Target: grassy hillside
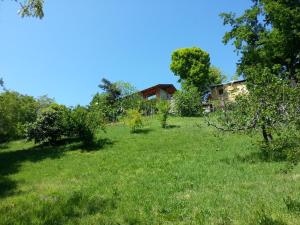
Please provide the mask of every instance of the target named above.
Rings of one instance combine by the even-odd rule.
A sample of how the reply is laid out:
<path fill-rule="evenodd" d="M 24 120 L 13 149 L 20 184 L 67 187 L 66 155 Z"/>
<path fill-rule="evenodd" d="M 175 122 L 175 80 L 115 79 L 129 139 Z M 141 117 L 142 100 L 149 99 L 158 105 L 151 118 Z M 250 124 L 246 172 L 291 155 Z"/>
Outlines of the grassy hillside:
<path fill-rule="evenodd" d="M 158 121 L 149 119 L 146 123 L 146 127 L 137 134 L 130 134 L 129 129 L 121 125 L 109 127 L 106 134 L 100 134 L 103 138 L 103 148 L 93 151 L 78 150 L 78 142 L 55 148 L 46 147 L 42 148 L 22 141 L 14 142 L 0 148 L 0 224 L 139 224 L 290 224 L 300 224 L 300 165 L 288 173 L 282 172 L 286 165 L 282 162 L 265 162 L 260 159 L 258 149 L 249 137 L 231 133 L 222 134 L 212 128 L 208 128 L 200 118 L 170 118 L 171 127 L 167 129 L 160 129 Z"/>

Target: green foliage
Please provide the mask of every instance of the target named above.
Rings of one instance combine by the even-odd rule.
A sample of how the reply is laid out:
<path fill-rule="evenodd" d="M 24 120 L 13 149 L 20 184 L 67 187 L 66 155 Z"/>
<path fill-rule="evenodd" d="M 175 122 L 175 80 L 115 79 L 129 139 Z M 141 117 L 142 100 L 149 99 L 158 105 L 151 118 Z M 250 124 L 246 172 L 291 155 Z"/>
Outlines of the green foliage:
<path fill-rule="evenodd" d="M 166 128 L 167 126 L 167 120 L 169 115 L 170 109 L 170 102 L 165 100 L 165 101 L 162 100 L 157 103 L 158 113 L 159 118 L 162 128 Z"/>
<path fill-rule="evenodd" d="M 26 123 L 35 121 L 37 116 L 37 112 L 39 107 L 38 103 L 33 97 L 20 94 L 16 92 L 6 91 L 0 94 L 0 142 L 6 141 L 19 138 L 24 137 L 25 133 L 25 127 Z"/>
<path fill-rule="evenodd" d="M 241 58 L 238 65 L 238 72 L 247 78 L 247 86 L 249 93 L 238 98 L 235 103 L 229 104 L 230 108 L 224 107 L 223 125 L 225 124 L 225 130 L 237 131 L 254 130 L 252 129 L 260 130 L 264 141 L 262 148 L 263 154 L 270 158 L 282 158 L 286 159 L 291 158 L 294 163 L 296 162 L 299 154 L 296 149 L 300 147 L 298 139 L 299 130 L 295 129 L 299 120 L 300 115 L 299 106 L 300 102 L 299 97 L 300 93 L 299 78 L 300 60 L 299 62 L 300 48 L 299 44 L 300 40 L 300 19 L 299 15 L 300 9 L 300 1 L 293 1 L 254 0 L 253 5 L 250 9 L 246 10 L 242 16 L 237 17 L 232 13 L 223 13 L 224 24 L 230 25 L 232 29 L 224 35 L 224 44 L 226 44 L 233 40 L 236 50 L 241 53 Z M 283 136 L 288 130 L 289 136 Z"/>
<path fill-rule="evenodd" d="M 36 121 L 32 123 L 28 124 L 27 131 L 27 140 L 33 140 L 37 143 L 43 143 L 47 142 L 53 145 L 63 138 L 66 133 L 67 120 L 68 114 L 68 110 L 65 106 L 56 104 L 52 104 L 51 106 L 43 110 L 39 113 Z"/>
<path fill-rule="evenodd" d="M 33 17 L 37 17 L 41 19 L 44 17 L 43 7 L 44 3 L 44 0 L 16 0 L 16 2 L 18 2 L 20 4 L 21 8 L 19 12 L 19 14 L 23 17 L 28 16 Z"/>
<path fill-rule="evenodd" d="M 51 104 L 48 108 L 42 109 L 39 113 L 36 121 L 28 125 L 27 130 L 27 140 L 33 140 L 37 143 L 48 143 L 54 145 L 64 138 L 79 138 L 83 143 L 85 147 L 93 146 L 96 142 L 95 135 L 98 129 L 104 130 L 104 123 L 105 125 L 103 114 L 99 111 L 95 111 L 87 109 L 86 107 L 78 106 L 73 109 L 69 109 L 62 105 L 55 104 Z"/>
<path fill-rule="evenodd" d="M 103 130 L 105 129 L 104 125 L 105 125 L 104 117 L 101 111 L 92 110 L 88 110 L 87 108 L 81 106 L 77 106 L 72 110 L 71 114 L 71 118 L 72 124 L 70 128 L 71 128 L 71 136 L 78 137 L 83 143 L 85 147 L 91 147 L 96 144 L 95 135 L 98 129 L 102 129 Z"/>
<path fill-rule="evenodd" d="M 220 84 L 224 82 L 227 78 L 226 77 L 219 68 L 215 67 L 216 66 L 211 66 L 209 70 L 209 77 L 210 79 L 209 84 L 212 85 Z"/>
<path fill-rule="evenodd" d="M 116 122 L 121 116 L 125 115 L 128 109 L 139 109 L 143 103 L 143 99 L 137 92 L 136 88 L 131 85 L 131 84 L 126 82 L 120 81 L 113 83 L 103 78 L 102 83 L 104 83 L 98 86 L 103 89 L 104 93 L 100 94 L 98 93 L 94 96 L 92 102 L 91 100 L 90 106 L 92 109 L 97 110 L 102 112 L 107 121 L 112 122 Z"/>
<path fill-rule="evenodd" d="M 97 86 L 102 89 L 106 95 L 107 101 L 111 104 L 115 103 L 117 100 L 121 95 L 121 91 L 118 87 L 116 83 L 113 83 L 108 80 L 104 78 L 100 81 L 103 82 Z"/>
<path fill-rule="evenodd" d="M 201 112 L 201 97 L 197 89 L 193 87 L 185 87 L 182 91 L 178 91 L 174 94 L 173 99 L 174 97 L 175 109 L 176 113 L 180 116 L 195 116 L 200 114 Z"/>
<path fill-rule="evenodd" d="M 49 107 L 50 105 L 55 103 L 55 100 L 52 98 L 50 98 L 46 95 L 44 95 L 39 97 L 38 96 L 37 101 L 39 106 L 39 110 L 42 110 Z"/>
<path fill-rule="evenodd" d="M 282 80 L 275 75 L 268 69 L 259 70 L 257 68 L 252 71 L 247 73 L 254 76 L 249 77 L 250 84 L 248 84 L 249 92 L 247 95 L 241 96 L 236 99 L 236 102 L 226 105 L 219 122 L 228 130 L 235 131 L 243 131 L 260 130 L 264 141 L 261 147 L 262 153 L 264 158 L 270 160 L 285 160 L 290 162 L 290 166 L 296 165 L 299 161 L 300 151 L 300 133 L 298 128 L 298 124 L 300 115 L 299 108 L 300 101 L 299 97 L 300 93 L 300 87 L 291 87 L 289 81 Z M 258 73 L 260 75 L 254 74 L 251 73 Z"/>
<path fill-rule="evenodd" d="M 186 82 L 189 86 L 193 86 L 197 88 L 199 92 L 206 91 L 210 84 L 210 79 L 209 75 L 210 69 L 210 57 L 208 53 L 204 51 L 199 48 L 194 47 L 192 48 L 184 48 L 176 50 L 172 54 L 172 62 L 170 66 L 171 71 L 176 75 L 180 77 L 179 82 Z"/>
<path fill-rule="evenodd" d="M 6 90 L 5 87 L 3 78 L 0 78 L 0 87 L 5 91 Z"/>
<path fill-rule="evenodd" d="M 276 64 L 280 66 L 280 72 L 278 76 L 283 78 L 287 78 L 295 83 L 299 82 L 300 63 L 299 59 L 300 49 L 300 37 L 299 33 L 300 29 L 300 19 L 299 15 L 300 9 L 300 1 L 289 1 L 257 0 L 253 0 L 253 6 L 249 9 L 245 11 L 243 15 L 237 17 L 232 13 L 225 13 L 221 14 L 224 20 L 224 25 L 229 25 L 233 28 L 226 33 L 223 39 L 224 43 L 226 44 L 233 41 L 237 51 L 242 53 L 239 65 L 239 73 L 247 77 L 247 75 L 244 70 L 248 67 L 255 67 L 256 64 L 260 64 L 270 69 Z"/>
<path fill-rule="evenodd" d="M 132 109 L 141 109 L 144 99 L 142 97 L 138 92 L 138 91 L 134 86 L 127 82 L 119 81 L 115 83 L 117 88 L 120 90 L 121 94 L 119 99 L 118 100 L 117 105 L 119 114 L 121 115 L 125 114 L 127 110 Z"/>
<path fill-rule="evenodd" d="M 157 103 L 156 99 L 147 100 L 143 99 L 142 99 L 140 107 L 140 111 L 144 114 L 142 115 L 149 116 L 157 113 L 158 109 L 157 108 Z"/>
<path fill-rule="evenodd" d="M 117 103 L 111 103 L 109 100 L 108 94 L 104 93 L 101 94 L 97 93 L 93 98 L 89 106 L 93 111 L 98 111 L 102 113 L 106 121 L 111 122 L 115 122 L 117 119 L 118 114 L 118 110 Z"/>
<path fill-rule="evenodd" d="M 141 113 L 136 109 L 131 109 L 127 111 L 126 124 L 129 126 L 131 133 L 134 133 L 143 126 L 142 117 Z"/>

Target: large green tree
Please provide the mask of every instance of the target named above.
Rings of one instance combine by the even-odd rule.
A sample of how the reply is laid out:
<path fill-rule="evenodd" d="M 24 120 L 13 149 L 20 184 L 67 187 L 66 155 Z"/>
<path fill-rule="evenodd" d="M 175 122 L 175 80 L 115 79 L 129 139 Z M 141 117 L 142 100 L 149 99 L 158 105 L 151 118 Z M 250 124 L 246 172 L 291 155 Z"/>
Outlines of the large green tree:
<path fill-rule="evenodd" d="M 245 11 L 244 14 L 238 17 L 233 13 L 225 13 L 221 14 L 224 20 L 224 25 L 231 25 L 231 30 L 226 33 L 224 37 L 224 43 L 226 44 L 232 41 L 236 49 L 236 51 L 240 53 L 241 57 L 238 63 L 238 72 L 247 79 L 248 95 L 238 98 L 231 108 L 225 116 L 223 121 L 227 124 L 227 128 L 231 130 L 240 130 L 260 128 L 264 139 L 267 144 L 274 140 L 274 134 L 283 134 L 287 130 L 292 131 L 298 122 L 299 114 L 299 97 L 300 93 L 299 86 L 300 48 L 300 2 L 297 0 L 252 0 L 253 4 L 251 8 Z"/>
<path fill-rule="evenodd" d="M 232 29 L 225 34 L 223 41 L 226 44 L 232 41 L 237 51 L 241 53 L 241 58 L 238 64 L 239 73 L 248 78 L 247 67 L 254 67 L 259 64 L 272 70 L 276 64 L 276 73 L 278 66 L 280 68 L 278 76 L 284 79 L 289 79 L 294 84 L 299 83 L 300 55 L 300 4 L 299 0 L 252 0 L 253 4 L 251 8 L 245 11 L 243 15 L 238 17 L 233 13 L 225 13 L 221 14 L 224 20 L 224 25 L 230 25 Z"/>
<path fill-rule="evenodd" d="M 172 53 L 172 61 L 170 67 L 171 71 L 177 76 L 179 76 L 179 82 L 184 83 L 187 85 L 192 86 L 197 88 L 199 92 L 205 91 L 208 87 L 210 83 L 209 75 L 210 69 L 210 57 L 208 53 L 201 49 L 196 47 L 190 48 L 182 48 L 177 50 Z"/>
<path fill-rule="evenodd" d="M 6 91 L 0 94 L 0 142 L 1 142 L 17 138 L 23 137 L 25 133 L 25 125 L 29 122 L 34 122 L 37 116 L 38 107 L 39 109 L 38 103 L 32 96 L 22 95 L 16 92 Z"/>

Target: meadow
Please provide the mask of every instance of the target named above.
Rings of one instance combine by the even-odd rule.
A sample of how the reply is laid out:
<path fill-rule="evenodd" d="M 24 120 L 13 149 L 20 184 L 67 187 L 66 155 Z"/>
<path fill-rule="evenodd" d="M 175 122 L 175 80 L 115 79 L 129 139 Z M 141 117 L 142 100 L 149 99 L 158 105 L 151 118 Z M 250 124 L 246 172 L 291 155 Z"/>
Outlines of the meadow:
<path fill-rule="evenodd" d="M 102 145 L 95 149 L 86 150 L 81 148 L 79 143 L 75 141 L 55 147 L 39 146 L 22 140 L 9 143 L 0 147 L 0 224 L 7 225 L 49 224 L 53 225 L 66 224 L 182 224 L 254 224 L 269 225 L 300 224 L 300 165 L 296 166 L 291 171 L 286 171 L 287 163 L 282 161 L 266 161 L 261 158 L 257 142 L 260 138 L 250 137 L 244 134 L 222 133 L 207 126 L 202 118 L 181 118 L 171 117 L 167 129 L 162 129 L 156 118 L 148 118 L 143 129 L 134 134 L 129 133 L 129 128 L 120 123 L 108 127 L 105 133 L 98 133 L 102 140 Z"/>

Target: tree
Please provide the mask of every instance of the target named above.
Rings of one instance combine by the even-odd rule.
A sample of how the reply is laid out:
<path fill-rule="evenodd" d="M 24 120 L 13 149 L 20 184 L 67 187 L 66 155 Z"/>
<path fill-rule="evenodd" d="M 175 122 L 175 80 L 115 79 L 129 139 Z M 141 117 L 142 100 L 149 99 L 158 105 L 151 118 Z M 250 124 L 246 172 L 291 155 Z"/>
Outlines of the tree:
<path fill-rule="evenodd" d="M 224 43 L 227 44 L 232 40 L 237 52 L 243 53 L 238 64 L 238 72 L 247 78 L 248 75 L 245 72 L 246 68 L 254 66 L 258 64 L 265 66 L 272 70 L 274 65 L 280 65 L 280 70 L 278 76 L 284 79 L 288 79 L 293 83 L 299 83 L 300 61 L 300 37 L 299 33 L 300 27 L 300 19 L 299 15 L 300 11 L 300 2 L 296 0 L 252 0 L 253 4 L 251 8 L 245 11 L 243 15 L 237 18 L 234 13 L 221 13 L 225 25 L 229 25 L 233 28 L 226 33 L 223 39 Z"/>
<path fill-rule="evenodd" d="M 165 100 L 160 100 L 162 101 L 157 102 L 158 114 L 159 118 L 162 128 L 166 128 L 167 126 L 167 120 L 169 115 L 170 109 L 170 102 Z"/>
<path fill-rule="evenodd" d="M 44 6 L 44 0 L 15 0 L 20 6 L 19 14 L 23 17 L 28 16 L 33 17 L 37 17 L 41 19 L 44 17 L 43 4 Z"/>
<path fill-rule="evenodd" d="M 100 129 L 104 130 L 105 128 L 104 126 L 105 124 L 103 115 L 101 111 L 93 110 L 89 110 L 88 108 L 80 106 L 77 106 L 72 110 L 71 115 L 71 136 L 78 137 L 83 143 L 85 147 L 91 147 L 96 143 L 95 138 L 96 140 L 95 135 L 98 129 Z"/>
<path fill-rule="evenodd" d="M 260 129 L 264 141 L 266 146 L 271 146 L 279 140 L 289 131 L 289 137 L 295 137 L 294 132 L 298 122 L 300 114 L 299 107 L 299 99 L 300 91 L 299 82 L 300 48 L 299 44 L 300 38 L 299 34 L 300 32 L 300 2 L 295 0 L 284 1 L 282 0 L 252 0 L 253 4 L 242 16 L 237 17 L 232 13 L 225 13 L 221 14 L 224 20 L 224 25 L 229 25 L 233 28 L 224 35 L 224 43 L 227 44 L 232 40 L 237 52 L 241 53 L 241 57 L 238 63 L 238 73 L 248 79 L 247 80 L 248 95 L 241 96 L 233 103 L 229 103 L 222 116 L 222 124 L 226 126 L 221 130 L 238 131 L 244 130 Z M 275 149 L 284 149 L 281 144 L 280 148 L 272 148 Z"/>
<path fill-rule="evenodd" d="M 115 83 L 118 90 L 120 90 L 120 96 L 118 100 L 117 107 L 120 109 L 116 110 L 121 114 L 127 113 L 126 112 L 127 110 L 132 109 L 136 109 L 140 110 L 142 105 L 143 99 L 141 95 L 139 94 L 137 89 L 131 84 L 127 82 L 121 81 L 119 81 Z"/>
<path fill-rule="evenodd" d="M 66 133 L 67 129 L 66 130 L 66 125 L 68 114 L 68 110 L 65 106 L 56 104 L 52 104 L 51 106 L 41 111 L 38 115 L 37 120 L 29 124 L 27 128 L 27 140 L 33 140 L 37 143 L 48 143 L 52 145 L 58 144 L 56 143 L 63 138 Z"/>
<path fill-rule="evenodd" d="M 209 77 L 210 79 L 209 84 L 212 85 L 220 84 L 226 80 L 226 75 L 224 75 L 220 69 L 214 66 L 211 66 L 209 70 Z"/>
<path fill-rule="evenodd" d="M 143 126 L 142 115 L 137 109 L 129 109 L 127 112 L 126 123 L 130 128 L 130 132 L 133 133 L 137 132 L 137 130 L 141 128 Z"/>
<path fill-rule="evenodd" d="M 107 95 L 107 97 L 108 101 L 112 104 L 116 102 L 117 100 L 121 95 L 121 91 L 118 87 L 116 83 L 113 83 L 108 80 L 104 78 L 100 81 L 103 82 L 97 86 L 102 89 Z"/>
<path fill-rule="evenodd" d="M 183 90 L 175 92 L 174 96 L 175 110 L 176 114 L 180 116 L 195 116 L 200 114 L 201 112 L 201 97 L 198 92 L 197 88 L 188 86 L 184 86 Z"/>
<path fill-rule="evenodd" d="M 176 50 L 172 54 L 172 61 L 170 67 L 171 70 L 175 75 L 180 77 L 179 82 L 184 82 L 188 85 L 196 87 L 200 93 L 201 92 L 206 91 L 210 84 L 209 72 L 210 68 L 210 57 L 208 53 L 199 48 L 193 47 L 191 48 L 184 48 Z"/>
<path fill-rule="evenodd" d="M 3 78 L 0 78 L 0 86 L 5 92 L 6 89 L 4 85 L 4 81 Z"/>
<path fill-rule="evenodd" d="M 105 93 L 98 93 L 94 96 L 92 101 L 90 107 L 96 108 L 104 114 L 106 119 L 111 122 L 117 121 L 119 116 L 125 115 L 127 110 L 132 109 L 137 109 L 139 110 L 142 104 L 142 97 L 138 93 L 138 92 L 134 86 L 127 82 L 120 81 L 112 83 L 108 80 L 104 78 L 99 86 Z"/>
<path fill-rule="evenodd" d="M 46 95 L 44 95 L 39 97 L 38 96 L 37 101 L 39 105 L 39 110 L 41 110 L 47 108 L 51 105 L 55 103 L 55 100 L 52 98 L 50 98 Z"/>
<path fill-rule="evenodd" d="M 36 117 L 37 117 L 38 105 L 37 101 L 33 97 L 25 95 L 22 95 L 16 92 L 8 91 L 4 91 L 6 92 L 0 93 L 0 142 L 6 141 L 18 138 L 24 137 L 25 133 L 25 124 L 35 121 Z"/>

